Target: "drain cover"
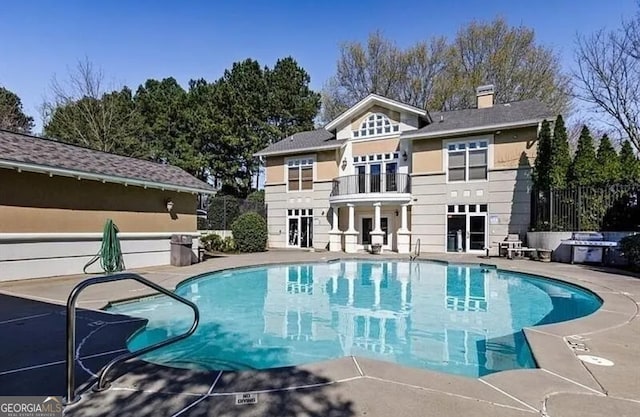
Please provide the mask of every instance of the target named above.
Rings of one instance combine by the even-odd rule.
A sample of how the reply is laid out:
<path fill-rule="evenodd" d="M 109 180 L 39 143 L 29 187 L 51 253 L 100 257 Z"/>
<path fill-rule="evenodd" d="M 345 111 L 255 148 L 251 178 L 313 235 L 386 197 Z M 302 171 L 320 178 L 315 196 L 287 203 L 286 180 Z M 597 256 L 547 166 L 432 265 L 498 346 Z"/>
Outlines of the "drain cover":
<path fill-rule="evenodd" d="M 614 364 L 615 363 L 607 359 L 595 356 L 589 355 L 578 355 L 577 357 L 582 361 L 591 364 L 602 366 L 613 366 Z"/>

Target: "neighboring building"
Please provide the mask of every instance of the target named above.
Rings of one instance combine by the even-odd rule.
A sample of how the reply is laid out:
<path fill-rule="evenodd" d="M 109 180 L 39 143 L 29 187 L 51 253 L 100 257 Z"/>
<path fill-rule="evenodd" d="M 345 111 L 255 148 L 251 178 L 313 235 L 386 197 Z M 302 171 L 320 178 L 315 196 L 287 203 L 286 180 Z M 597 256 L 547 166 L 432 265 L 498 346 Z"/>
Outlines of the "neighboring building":
<path fill-rule="evenodd" d="M 294 134 L 257 153 L 266 160 L 265 202 L 268 208 L 269 243 L 272 248 L 299 247 L 327 248 L 332 251 L 358 252 L 378 243 L 385 249 L 406 254 L 419 239 L 422 251 L 438 252 L 481 251 L 494 241 L 504 239 L 508 233 L 525 234 L 529 225 L 531 174 L 532 162 L 535 157 L 538 129 L 543 119 L 553 117 L 539 101 L 531 100 L 493 105 L 493 86 L 478 87 L 478 108 L 445 112 L 431 112 L 371 94 L 337 117 L 322 129 Z"/>
<path fill-rule="evenodd" d="M 100 249 L 103 228 L 107 219 L 112 219 L 118 228 L 126 268 L 134 268 L 170 263 L 170 235 L 175 234 L 189 234 L 197 241 L 196 207 L 198 193 L 214 193 L 214 188 L 176 167 L 92 150 L 51 140 L 0 130 L 0 281 L 17 279 L 82 273 L 83 267 Z M 98 261 L 89 271 L 100 272 Z"/>

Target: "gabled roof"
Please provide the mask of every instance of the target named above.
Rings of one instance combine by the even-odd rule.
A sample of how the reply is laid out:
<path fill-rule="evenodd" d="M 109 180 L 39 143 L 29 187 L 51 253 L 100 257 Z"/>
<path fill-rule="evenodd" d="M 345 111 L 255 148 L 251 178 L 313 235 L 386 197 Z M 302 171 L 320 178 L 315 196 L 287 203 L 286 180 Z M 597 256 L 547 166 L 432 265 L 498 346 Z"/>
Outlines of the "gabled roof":
<path fill-rule="evenodd" d="M 300 132 L 292 135 L 273 144 L 255 154 L 257 156 L 272 156 L 282 154 L 287 154 L 299 152 L 325 150 L 335 149 L 340 147 L 346 140 L 336 140 L 334 135 L 330 132 L 324 129 L 316 129 L 318 130 Z"/>
<path fill-rule="evenodd" d="M 205 193 L 216 193 L 213 187 L 177 167 L 129 157 L 98 151 L 53 140 L 18 133 L 0 130 L 0 168 L 11 168 L 27 171 L 47 173 L 53 175 L 71 176 L 81 178 L 178 191 Z"/>
<path fill-rule="evenodd" d="M 403 132 L 401 138 L 418 138 L 453 135 L 478 131 L 483 131 L 509 127 L 513 127 L 535 125 L 544 119 L 555 119 L 554 115 L 538 100 L 533 99 L 503 104 L 496 104 L 491 107 L 478 109 L 476 108 L 461 110 L 441 112 L 430 112 L 432 123 L 416 130 Z"/>
<path fill-rule="evenodd" d="M 369 95 L 342 113 L 326 125 L 324 128 L 329 131 L 333 131 L 342 123 L 349 120 L 360 113 L 373 105 L 377 104 L 387 108 L 416 114 L 423 117 L 427 116 L 427 111 L 414 106 L 403 103 L 375 94 L 369 94 Z"/>

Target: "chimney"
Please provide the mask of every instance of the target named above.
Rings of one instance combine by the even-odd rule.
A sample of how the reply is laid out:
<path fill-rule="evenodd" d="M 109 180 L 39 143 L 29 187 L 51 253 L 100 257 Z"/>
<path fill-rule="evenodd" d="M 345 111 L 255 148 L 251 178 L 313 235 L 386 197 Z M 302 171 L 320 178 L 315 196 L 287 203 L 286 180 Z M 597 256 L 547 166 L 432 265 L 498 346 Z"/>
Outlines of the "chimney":
<path fill-rule="evenodd" d="M 477 103 L 477 109 L 485 108 L 489 108 L 493 106 L 494 102 L 494 86 L 491 84 L 487 85 L 483 85 L 476 88 Z"/>

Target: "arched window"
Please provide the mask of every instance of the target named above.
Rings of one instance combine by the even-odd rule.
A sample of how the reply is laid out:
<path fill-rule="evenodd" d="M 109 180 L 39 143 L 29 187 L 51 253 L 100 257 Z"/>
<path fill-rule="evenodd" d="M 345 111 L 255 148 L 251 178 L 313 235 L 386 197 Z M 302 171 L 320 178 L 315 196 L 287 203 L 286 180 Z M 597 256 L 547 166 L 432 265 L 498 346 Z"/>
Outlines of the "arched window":
<path fill-rule="evenodd" d="M 361 124 L 359 130 L 353 131 L 353 137 L 356 138 L 368 137 L 388 134 L 399 131 L 399 124 L 392 124 L 389 118 L 385 114 L 375 113 L 365 119 Z"/>

